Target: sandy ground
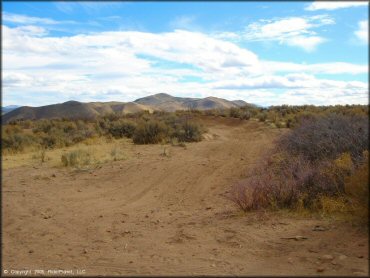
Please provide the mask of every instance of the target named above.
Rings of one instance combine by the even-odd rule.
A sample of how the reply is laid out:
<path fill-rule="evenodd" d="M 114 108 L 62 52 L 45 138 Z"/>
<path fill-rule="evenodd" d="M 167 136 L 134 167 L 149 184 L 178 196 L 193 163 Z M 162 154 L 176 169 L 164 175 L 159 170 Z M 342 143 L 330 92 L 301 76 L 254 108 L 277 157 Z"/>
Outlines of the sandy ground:
<path fill-rule="evenodd" d="M 199 143 L 187 144 L 187 148 L 166 146 L 167 156 L 163 156 L 163 145 L 139 146 L 127 143 L 124 148 L 127 159 L 105 164 L 102 168 L 85 172 L 78 172 L 59 167 L 37 166 L 19 167 L 3 171 L 2 202 L 3 271 L 28 269 L 35 270 L 59 269 L 64 270 L 85 270 L 86 275 L 282 275 L 368 275 L 368 233 L 338 221 L 278 215 L 273 213 L 241 213 L 224 197 L 231 184 L 244 177 L 264 151 L 270 147 L 281 131 L 269 128 L 260 123 L 226 119 L 216 120 L 209 119 L 206 124 L 210 128 L 205 140 Z M 303 240 L 283 239 L 302 235 Z M 323 231 L 312 230 L 318 224 Z"/>

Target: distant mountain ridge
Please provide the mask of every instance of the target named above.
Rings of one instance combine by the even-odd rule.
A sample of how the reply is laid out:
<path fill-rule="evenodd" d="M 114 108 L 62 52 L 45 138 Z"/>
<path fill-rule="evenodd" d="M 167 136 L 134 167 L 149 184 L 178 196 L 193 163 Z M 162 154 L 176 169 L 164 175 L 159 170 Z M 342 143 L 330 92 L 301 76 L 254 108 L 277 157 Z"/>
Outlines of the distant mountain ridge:
<path fill-rule="evenodd" d="M 2 108 L 2 114 L 4 114 L 16 109 L 20 107 L 21 106 L 15 105 L 11 105 L 3 107 Z"/>
<path fill-rule="evenodd" d="M 175 97 L 168 94 L 161 93 L 145 97 L 140 98 L 132 102 L 94 102 L 86 103 L 75 101 L 68 101 L 63 103 L 37 107 L 22 106 L 2 115 L 3 123 L 18 119 L 41 119 L 62 118 L 91 119 L 104 114 L 113 113 L 120 113 L 125 114 L 138 112 L 146 110 L 152 112 L 156 110 L 171 112 L 178 110 L 196 109 L 200 110 L 217 109 L 227 109 L 233 107 L 239 107 L 248 105 L 255 106 L 242 100 L 229 101 L 224 99 L 215 97 L 197 98 L 189 98 Z"/>

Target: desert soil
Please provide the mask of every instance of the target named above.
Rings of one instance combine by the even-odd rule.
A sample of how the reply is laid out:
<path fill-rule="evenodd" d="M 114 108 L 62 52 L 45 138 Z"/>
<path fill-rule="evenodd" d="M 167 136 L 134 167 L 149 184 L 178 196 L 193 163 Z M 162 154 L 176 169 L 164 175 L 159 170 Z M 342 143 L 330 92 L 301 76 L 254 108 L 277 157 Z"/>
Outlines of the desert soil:
<path fill-rule="evenodd" d="M 281 131 L 257 122 L 228 119 L 203 119 L 209 130 L 203 142 L 187 144 L 186 148 L 175 146 L 166 146 L 165 156 L 162 145 L 140 146 L 126 143 L 123 147 L 128 159 L 104 164 L 102 168 L 83 172 L 60 167 L 40 166 L 25 166 L 4 170 L 2 180 L 2 261 L 3 270 L 40 269 L 85 270 L 87 275 L 300 275 L 368 275 L 368 234 L 359 228 L 342 222 L 320 218 L 291 216 L 267 212 L 241 213 L 224 197 L 231 185 L 247 175 L 264 151 L 270 148 Z M 302 240 L 284 238 L 302 236 Z M 321 226 L 315 232 L 314 226 Z"/>

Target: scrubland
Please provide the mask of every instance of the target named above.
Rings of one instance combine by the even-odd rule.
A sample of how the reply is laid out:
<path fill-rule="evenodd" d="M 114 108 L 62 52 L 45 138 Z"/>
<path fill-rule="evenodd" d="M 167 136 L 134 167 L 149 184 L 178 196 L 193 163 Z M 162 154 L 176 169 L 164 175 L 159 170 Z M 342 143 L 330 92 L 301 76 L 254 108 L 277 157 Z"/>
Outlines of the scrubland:
<path fill-rule="evenodd" d="M 339 106 L 325 107 L 303 106 L 280 106 L 268 108 L 247 107 L 222 110 L 163 112 L 130 114 L 122 116 L 112 114 L 93 120 L 71 120 L 63 119 L 14 122 L 3 126 L 2 140 L 3 164 L 3 268 L 64 269 L 86 269 L 88 275 L 187 275 L 206 274 L 223 275 L 368 275 L 368 239 L 367 235 L 369 194 L 368 179 L 368 106 Z"/>

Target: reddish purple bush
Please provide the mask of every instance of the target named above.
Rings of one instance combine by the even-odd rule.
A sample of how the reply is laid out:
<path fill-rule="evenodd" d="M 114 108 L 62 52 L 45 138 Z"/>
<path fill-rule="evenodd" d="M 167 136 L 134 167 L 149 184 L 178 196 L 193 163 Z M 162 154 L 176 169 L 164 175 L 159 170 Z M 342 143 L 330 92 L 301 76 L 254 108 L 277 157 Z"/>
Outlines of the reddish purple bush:
<path fill-rule="evenodd" d="M 318 161 L 326 159 L 334 159 L 344 152 L 349 152 L 355 161 L 359 160 L 362 156 L 362 152 L 368 148 L 369 123 L 367 115 L 352 115 L 330 114 L 326 116 L 316 117 L 303 117 L 300 121 L 299 125 L 282 137 L 278 144 L 278 148 L 292 155 L 302 155 L 310 161 Z"/>
<path fill-rule="evenodd" d="M 254 176 L 235 184 L 230 191 L 229 199 L 244 211 L 270 207 L 281 208 L 293 208 L 300 202 L 306 207 L 313 207 L 322 196 L 335 196 L 344 193 L 345 179 L 352 173 L 352 162 L 361 161 L 363 152 L 368 146 L 368 117 L 333 114 L 325 116 L 303 118 L 299 125 L 279 140 L 276 148 L 265 157 L 254 170 Z M 338 160 L 343 154 L 347 154 L 349 162 Z"/>

